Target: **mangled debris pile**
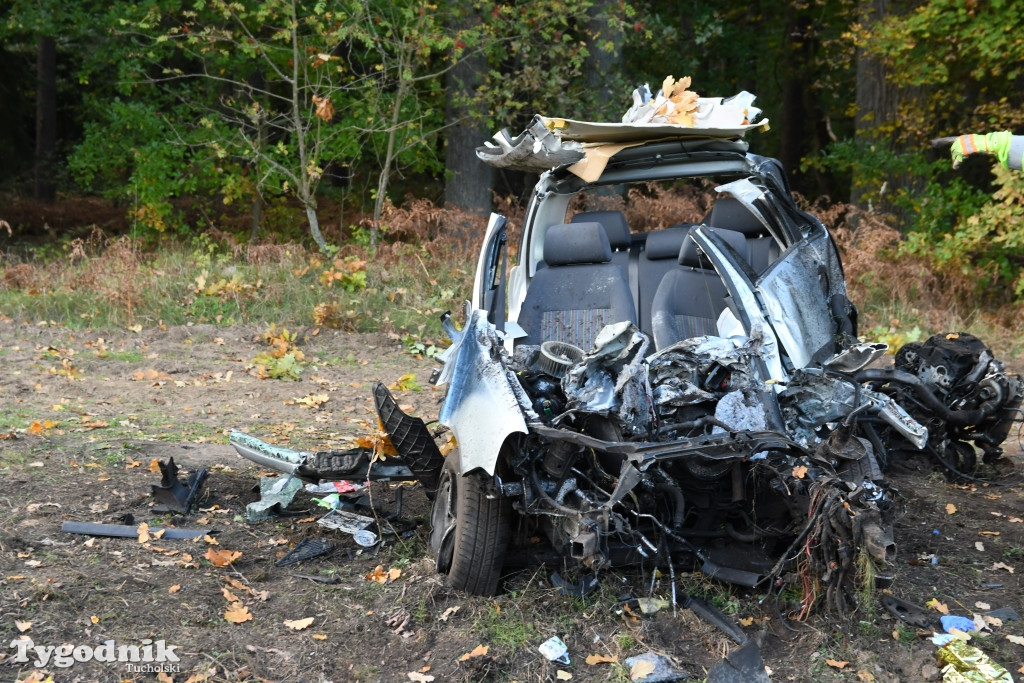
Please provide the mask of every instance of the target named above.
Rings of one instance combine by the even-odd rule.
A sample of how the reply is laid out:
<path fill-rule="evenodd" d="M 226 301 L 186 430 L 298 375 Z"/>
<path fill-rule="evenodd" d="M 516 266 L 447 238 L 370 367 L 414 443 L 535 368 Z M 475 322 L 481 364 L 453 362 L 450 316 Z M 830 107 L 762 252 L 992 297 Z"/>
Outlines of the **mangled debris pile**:
<path fill-rule="evenodd" d="M 856 583 L 866 575 L 878 582 L 888 579 L 895 548 L 891 526 L 903 513 L 902 497 L 884 478 L 881 465 L 903 453 L 925 450 L 946 463 L 943 454 L 969 449 L 972 441 L 995 458 L 1019 406 L 1024 386 L 969 335 L 942 335 L 903 352 L 894 368 L 863 369 L 886 351 L 885 344 L 858 344 L 824 362 L 793 371 L 787 381 L 763 381 L 766 341 L 741 337 L 692 337 L 649 355 L 649 339 L 628 322 L 604 327 L 589 353 L 553 342 L 506 351 L 499 336 L 474 313 L 454 345 L 480 344 L 479 356 L 500 360 L 530 430 L 519 438 L 508 468 L 495 473 L 496 489 L 541 530 L 558 553 L 593 569 L 648 561 L 674 572 L 673 562 L 691 561 L 712 577 L 741 585 L 775 590 L 790 582 L 804 592 L 803 617 L 820 598 L 842 615 L 857 603 Z M 937 346 L 959 361 L 958 370 L 938 370 L 919 360 L 917 375 L 906 372 L 906 358 L 933 358 Z M 932 433 L 902 407 L 896 397 L 926 419 Z M 941 388 L 921 376 L 941 378 Z"/>

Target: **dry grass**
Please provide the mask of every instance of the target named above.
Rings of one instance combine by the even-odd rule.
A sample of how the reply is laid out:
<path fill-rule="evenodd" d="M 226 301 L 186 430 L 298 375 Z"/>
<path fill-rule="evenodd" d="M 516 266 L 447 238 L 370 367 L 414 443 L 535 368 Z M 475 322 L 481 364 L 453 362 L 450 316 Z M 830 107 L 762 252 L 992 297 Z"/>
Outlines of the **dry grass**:
<path fill-rule="evenodd" d="M 339 257 L 367 261 L 367 288 L 356 293 L 322 289 L 317 281 L 323 259 L 300 244 L 269 241 L 251 245 L 232 233 L 213 229 L 204 238 L 215 250 L 164 244 L 156 251 L 144 252 L 140 243 L 127 237 L 111 238 L 96 228 L 89 236 L 70 241 L 62 255 L 48 261 L 19 258 L 9 253 L 0 258 L 0 311 L 31 319 L 78 319 L 96 325 L 214 320 L 218 322 L 269 321 L 308 324 L 318 320 L 342 320 L 344 329 L 414 330 L 440 310 L 457 309 L 469 288 L 487 217 L 440 207 L 418 198 L 398 207 L 387 204 L 382 224 L 388 227 L 376 251 L 350 241 L 342 246 Z M 972 273 L 935 272 L 924 257 L 901 251 L 902 236 L 882 216 L 823 199 L 810 205 L 800 199 L 802 206 L 819 217 L 833 234 L 843 259 L 850 295 L 861 309 L 861 334 L 902 333 L 917 327 L 922 335 L 951 330 L 969 331 L 987 340 L 996 351 L 1010 357 L 1024 352 L 1017 331 L 1024 322 L 1024 307 L 1016 305 L 991 306 L 980 300 Z M 685 187 L 668 188 L 652 184 L 630 190 L 626 196 L 597 194 L 573 199 L 568 212 L 607 209 L 623 211 L 634 232 L 654 230 L 684 221 L 699 222 L 708 212 L 715 196 L 709 188 Z M 240 271 L 246 287 L 258 288 L 259 295 L 244 301 L 195 301 L 195 277 L 208 269 L 210 282 L 230 271 Z M 512 197 L 495 197 L 496 210 L 510 219 L 510 257 L 515 259 L 525 207 Z"/>

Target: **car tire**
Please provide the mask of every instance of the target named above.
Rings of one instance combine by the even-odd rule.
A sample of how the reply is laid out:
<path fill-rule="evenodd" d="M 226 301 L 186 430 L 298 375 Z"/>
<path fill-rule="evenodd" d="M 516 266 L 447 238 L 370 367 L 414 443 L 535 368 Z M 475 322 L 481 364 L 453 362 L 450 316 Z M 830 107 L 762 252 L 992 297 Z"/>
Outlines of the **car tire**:
<path fill-rule="evenodd" d="M 512 510 L 508 500 L 488 495 L 486 480 L 479 472 L 463 476 L 458 473 L 455 455 L 450 455 L 445 459 L 431 513 L 431 546 L 436 558 L 438 571 L 447 575 L 450 586 L 477 595 L 494 595 L 497 589 L 510 536 Z"/>

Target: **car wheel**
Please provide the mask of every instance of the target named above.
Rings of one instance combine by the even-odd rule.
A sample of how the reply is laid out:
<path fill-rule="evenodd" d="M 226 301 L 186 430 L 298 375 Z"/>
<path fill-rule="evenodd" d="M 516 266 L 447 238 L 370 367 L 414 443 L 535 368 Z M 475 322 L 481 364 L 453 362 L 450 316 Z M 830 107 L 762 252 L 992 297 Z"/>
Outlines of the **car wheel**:
<path fill-rule="evenodd" d="M 430 545 L 436 557 L 438 572 L 447 574 L 449 582 L 454 588 L 478 595 L 492 595 L 496 592 L 510 535 L 511 521 L 511 508 L 507 500 L 487 495 L 485 478 L 476 473 L 461 477 L 457 471 L 456 458 L 451 456 L 445 459 L 431 513 L 431 525 Z"/>

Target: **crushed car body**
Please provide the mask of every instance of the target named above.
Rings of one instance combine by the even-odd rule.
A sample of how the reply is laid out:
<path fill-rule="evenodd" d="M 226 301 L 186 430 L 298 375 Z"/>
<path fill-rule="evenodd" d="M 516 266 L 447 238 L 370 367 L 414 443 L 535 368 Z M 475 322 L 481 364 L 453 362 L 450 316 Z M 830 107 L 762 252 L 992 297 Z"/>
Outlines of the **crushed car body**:
<path fill-rule="evenodd" d="M 878 579 L 887 576 L 896 553 L 893 524 L 903 513 L 902 499 L 883 472 L 898 453 L 928 452 L 955 474 L 971 477 L 979 447 L 986 462 L 998 457 L 1024 394 L 1024 381 L 1008 374 L 987 348 L 969 335 L 948 335 L 900 351 L 894 366 L 883 367 L 886 345 L 857 340 L 857 310 L 848 298 L 840 257 L 824 224 L 797 206 L 779 162 L 750 153 L 743 134 L 758 125 L 749 95 L 729 110 L 729 100 L 717 101 L 721 118 L 693 127 L 656 123 L 593 124 L 539 117 L 517 138 L 501 132 L 477 156 L 495 166 L 541 173 L 526 210 L 516 262 L 509 267 L 508 220 L 495 213 L 488 223 L 460 330 L 447 314 L 442 324 L 452 342 L 433 381 L 447 388 L 438 421 L 453 433 L 457 449 L 442 457 L 421 420 L 403 415 L 382 384 L 373 389 L 380 416 L 409 475 L 422 481 L 433 501 L 430 542 L 439 569 L 456 588 L 480 594 L 494 594 L 506 563 L 539 556 L 594 572 L 609 567 L 645 563 L 674 571 L 685 565 L 732 584 L 778 591 L 785 580 L 798 581 L 842 614 L 857 602 L 856 584 L 867 561 Z M 621 211 L 579 211 L 577 195 L 662 181 L 712 183 L 718 195 L 708 215 L 646 232 L 633 232 Z M 309 454 L 281 468 L 292 472 L 317 456 Z"/>

